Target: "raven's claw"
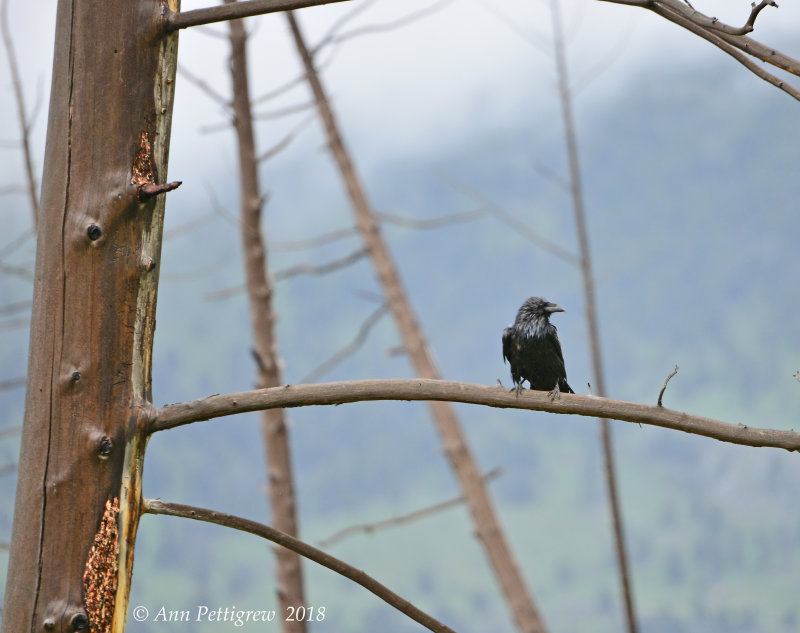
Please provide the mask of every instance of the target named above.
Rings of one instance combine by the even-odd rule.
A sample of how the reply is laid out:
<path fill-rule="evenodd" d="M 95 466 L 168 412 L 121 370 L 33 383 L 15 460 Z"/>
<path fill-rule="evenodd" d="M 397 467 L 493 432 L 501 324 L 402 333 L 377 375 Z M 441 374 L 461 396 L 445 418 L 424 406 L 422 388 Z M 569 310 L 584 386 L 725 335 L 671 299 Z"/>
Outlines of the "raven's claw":
<path fill-rule="evenodd" d="M 558 384 L 557 382 L 554 388 L 554 389 L 548 392 L 548 396 L 549 396 L 551 402 L 552 402 L 557 399 L 560 400 L 560 389 Z"/>

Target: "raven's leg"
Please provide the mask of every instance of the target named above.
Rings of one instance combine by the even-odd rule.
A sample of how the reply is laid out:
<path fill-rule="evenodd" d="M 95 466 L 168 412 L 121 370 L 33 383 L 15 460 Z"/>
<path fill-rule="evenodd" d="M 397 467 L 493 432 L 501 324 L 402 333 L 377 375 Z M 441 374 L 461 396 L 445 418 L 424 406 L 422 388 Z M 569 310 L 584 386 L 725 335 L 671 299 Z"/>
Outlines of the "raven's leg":
<path fill-rule="evenodd" d="M 551 402 L 557 399 L 561 400 L 560 399 L 560 390 L 559 386 L 558 381 L 557 381 L 553 390 L 547 393 L 549 397 Z"/>

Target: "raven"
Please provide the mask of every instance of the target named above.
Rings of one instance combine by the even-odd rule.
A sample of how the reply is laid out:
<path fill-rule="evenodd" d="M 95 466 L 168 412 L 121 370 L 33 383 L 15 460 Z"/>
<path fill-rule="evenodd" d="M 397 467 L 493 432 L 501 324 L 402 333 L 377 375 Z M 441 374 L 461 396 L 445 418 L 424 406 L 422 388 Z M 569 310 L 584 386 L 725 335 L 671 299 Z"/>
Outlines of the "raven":
<path fill-rule="evenodd" d="M 553 312 L 564 312 L 563 308 L 540 297 L 531 297 L 525 301 L 519 310 L 513 325 L 505 328 L 502 337 L 504 362 L 509 361 L 511 376 L 518 394 L 522 387 L 522 383 L 527 380 L 531 389 L 536 390 L 549 391 L 551 400 L 560 397 L 560 392 L 575 393 L 567 382 L 564 360 L 556 328 L 548 319 Z"/>

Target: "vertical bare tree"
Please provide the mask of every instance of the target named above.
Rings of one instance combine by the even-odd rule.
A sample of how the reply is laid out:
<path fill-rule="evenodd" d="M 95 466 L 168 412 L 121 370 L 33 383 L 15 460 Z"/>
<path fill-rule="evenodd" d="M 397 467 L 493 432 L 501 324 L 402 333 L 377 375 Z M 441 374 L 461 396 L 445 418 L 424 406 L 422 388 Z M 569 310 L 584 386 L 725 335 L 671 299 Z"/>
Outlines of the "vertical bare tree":
<path fill-rule="evenodd" d="M 31 118 L 26 109 L 23 92 L 23 88 L 12 40 L 8 24 L 8 0 L 2 0 L 0 7 L 0 29 L 4 46 L 6 50 L 8 64 L 12 80 L 12 88 L 16 102 L 27 185 L 27 192 L 32 214 L 33 226 L 37 227 L 39 212 L 38 185 L 34 174 L 32 156 L 30 145 L 30 138 Z"/>
<path fill-rule="evenodd" d="M 37 249 L 26 400 L 11 549 L 2 625 L 3 633 L 50 630 L 110 630 L 113 618 L 123 630 L 135 537 L 139 516 L 141 469 L 145 444 L 143 430 L 151 395 L 151 360 L 164 197 L 156 195 L 165 179 L 170 133 L 177 35 L 154 37 L 161 30 L 162 6 L 149 2 L 110 3 L 96 0 L 75 3 L 65 0 L 58 3 L 51 93 Z"/>
<path fill-rule="evenodd" d="M 380 227 L 342 138 L 333 112 L 296 19 L 292 12 L 287 12 L 286 16 L 321 118 L 325 127 L 329 147 L 342 177 L 360 230 L 406 350 L 419 376 L 425 378 L 440 378 L 419 323 L 413 310 L 388 247 L 381 234 Z M 476 528 L 476 534 L 482 543 L 519 631 L 527 633 L 543 633 L 547 630 L 516 563 L 494 509 L 484 481 L 472 455 L 452 405 L 446 402 L 430 402 L 430 408 L 446 454 L 460 484 Z"/>
<path fill-rule="evenodd" d="M 579 262 L 583 288 L 586 320 L 589 336 L 592 367 L 595 390 L 599 396 L 606 397 L 605 377 L 602 360 L 592 263 L 583 197 L 580 167 L 572 105 L 572 97 L 566 58 L 560 9 L 560 0 L 551 0 L 550 4 L 556 68 L 569 171 L 569 188 L 573 207 L 580 252 Z M 637 625 L 627 556 L 621 507 L 617 485 L 611 428 L 607 419 L 599 419 L 601 440 L 604 458 L 606 487 L 610 505 L 616 548 L 616 554 L 625 609 L 628 633 L 637 633 Z"/>
<path fill-rule="evenodd" d="M 240 181 L 241 233 L 254 348 L 253 352 L 258 368 L 257 387 L 262 388 L 282 385 L 279 356 L 274 327 L 273 286 L 269 276 L 260 219 L 264 201 L 259 182 L 248 74 L 247 35 L 242 20 L 229 21 L 231 49 L 231 71 L 233 86 L 233 110 L 238 149 Z M 289 439 L 284 408 L 262 411 L 262 428 L 267 464 L 269 495 L 273 526 L 284 533 L 297 537 L 298 528 Z M 285 548 L 276 547 L 278 595 L 282 613 L 288 613 L 288 607 L 305 606 L 301 560 L 298 554 Z M 303 618 L 281 619 L 281 628 L 287 633 L 302 633 L 307 629 Z M 225 0 L 230 4 L 237 0 Z"/>

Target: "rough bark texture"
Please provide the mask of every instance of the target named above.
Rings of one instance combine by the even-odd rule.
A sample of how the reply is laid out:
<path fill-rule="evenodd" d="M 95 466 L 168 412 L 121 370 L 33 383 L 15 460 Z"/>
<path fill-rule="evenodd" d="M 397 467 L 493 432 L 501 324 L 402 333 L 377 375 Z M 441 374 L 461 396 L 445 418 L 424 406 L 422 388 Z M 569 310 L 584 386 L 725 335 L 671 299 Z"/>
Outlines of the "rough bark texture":
<path fill-rule="evenodd" d="M 561 20 L 559 0 L 551 0 L 551 9 L 556 65 L 569 169 L 569 181 L 580 252 L 580 267 L 584 293 L 585 310 L 589 337 L 595 392 L 603 398 L 606 394 L 604 372 L 602 360 L 594 281 L 582 189 L 576 135 L 572 109 L 572 96 L 570 88 Z M 638 633 L 624 533 L 621 505 L 619 498 L 610 422 L 606 419 L 599 419 L 601 442 L 604 459 L 606 488 L 608 495 L 615 541 L 615 546 L 628 633 Z"/>
<path fill-rule="evenodd" d="M 345 184 L 358 224 L 407 352 L 419 376 L 432 379 L 440 378 L 392 257 L 380 231 L 378 223 L 338 130 L 338 126 L 306 45 L 293 14 L 286 12 L 290 27 L 320 114 L 326 130 L 329 146 Z M 546 629 L 532 598 L 520 573 L 495 512 L 480 472 L 473 458 L 452 405 L 446 402 L 431 402 L 430 407 L 446 454 L 455 472 L 473 518 L 477 535 L 484 547 L 493 570 L 509 605 L 518 630 L 525 633 L 544 633 Z"/>
<path fill-rule="evenodd" d="M 239 156 L 242 238 L 254 349 L 258 367 L 258 386 L 264 388 L 282 384 L 274 325 L 275 316 L 272 303 L 273 287 L 268 274 L 263 238 L 260 223 L 262 200 L 259 184 L 247 70 L 246 33 L 242 21 L 231 21 L 229 25 L 232 49 L 231 66 L 233 82 L 233 104 Z M 262 427 L 267 461 L 269 498 L 272 512 L 271 523 L 279 531 L 297 537 L 298 529 L 290 449 L 285 411 L 281 408 L 262 412 Z M 288 607 L 305 606 L 301 557 L 291 550 L 276 547 L 278 595 L 282 614 L 289 613 Z M 281 629 L 287 633 L 303 633 L 306 629 L 305 621 L 301 619 L 287 620 L 284 616 L 281 620 Z"/>
<path fill-rule="evenodd" d="M 122 631 L 132 553 L 124 539 L 132 540 L 137 527 L 141 460 L 145 441 L 141 425 L 150 396 L 150 372 L 164 196 L 140 202 L 137 183 L 132 182 L 140 165 L 158 182 L 165 177 L 174 74 L 175 38 L 160 35 L 163 5 L 151 0 L 120 2 L 59 0 L 57 14 L 54 61 L 37 250 L 26 403 L 8 577 L 2 623 L 2 633 L 80 630 L 109 631 L 113 617 L 116 629 Z M 100 569 L 118 556 L 121 584 Z"/>

